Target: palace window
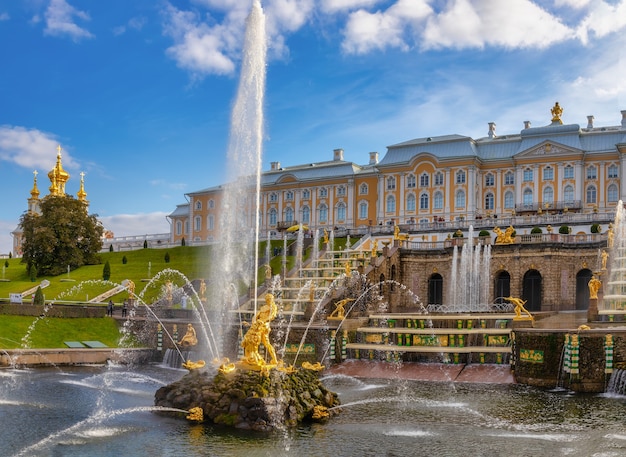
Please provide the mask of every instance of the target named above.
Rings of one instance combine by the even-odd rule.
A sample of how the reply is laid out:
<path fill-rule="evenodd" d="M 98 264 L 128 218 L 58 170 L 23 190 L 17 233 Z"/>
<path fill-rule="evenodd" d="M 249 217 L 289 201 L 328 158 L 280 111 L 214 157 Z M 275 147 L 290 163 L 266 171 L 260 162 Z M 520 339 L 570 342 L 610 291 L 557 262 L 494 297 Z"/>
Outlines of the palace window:
<path fill-rule="evenodd" d="M 505 185 L 514 185 L 515 182 L 514 173 L 509 171 L 505 175 Z"/>
<path fill-rule="evenodd" d="M 554 170 L 552 167 L 548 166 L 547 167 L 543 169 L 543 180 L 546 181 L 553 180 L 554 178 Z"/>
<path fill-rule="evenodd" d="M 321 204 L 319 207 L 319 221 L 320 223 L 324 223 L 328 222 L 328 208 L 325 204 Z"/>
<path fill-rule="evenodd" d="M 213 209 L 215 207 L 215 203 L 213 199 L 211 199 L 210 201 L 209 199 L 208 205 L 209 209 Z"/>
<path fill-rule="evenodd" d="M 368 203 L 366 202 L 361 202 L 359 205 L 359 219 L 363 220 L 368 218 Z"/>
<path fill-rule="evenodd" d="M 182 223 L 181 221 L 177 221 L 176 224 L 176 235 L 181 235 L 182 233 Z"/>
<path fill-rule="evenodd" d="M 337 206 L 337 221 L 340 222 L 345 222 L 346 218 L 346 205 L 343 203 L 339 203 Z"/>
<path fill-rule="evenodd" d="M 564 169 L 564 179 L 574 179 L 574 167 L 570 166 L 572 165 L 567 165 Z"/>
<path fill-rule="evenodd" d="M 610 202 L 614 203 L 618 201 L 618 188 L 616 184 L 610 184 L 607 190 L 607 198 L 608 202 Z"/>
<path fill-rule="evenodd" d="M 426 173 L 422 173 L 424 174 L 420 175 L 420 187 L 428 187 L 429 185 L 429 175 Z"/>
<path fill-rule="evenodd" d="M 526 205 L 532 205 L 533 203 L 533 191 L 530 189 L 525 189 L 523 195 L 523 204 Z"/>
<path fill-rule="evenodd" d="M 368 193 L 368 185 L 364 183 L 360 185 L 359 190 L 359 194 L 362 195 L 367 195 Z"/>
<path fill-rule="evenodd" d="M 201 218 L 200 216 L 196 216 L 194 219 L 194 230 L 196 231 L 200 231 L 201 229 Z"/>
<path fill-rule="evenodd" d="M 326 198 L 328 196 L 328 192 L 327 188 L 323 187 L 319 189 L 319 197 L 322 198 Z"/>
<path fill-rule="evenodd" d="M 456 184 L 464 184 L 466 181 L 466 175 L 465 171 L 461 170 L 456 173 Z"/>
<path fill-rule="evenodd" d="M 388 177 L 386 181 L 386 189 L 389 190 L 395 190 L 396 188 L 396 181 L 395 177 L 391 177 Z"/>
<path fill-rule="evenodd" d="M 554 202 L 554 192 L 552 188 L 553 187 L 545 187 L 543 191 L 543 202 L 546 203 L 553 204 Z"/>
<path fill-rule="evenodd" d="M 340 197 L 344 197 L 346 194 L 346 187 L 344 186 L 339 186 L 337 189 L 337 196 Z"/>
<path fill-rule="evenodd" d="M 214 230 L 214 215 L 208 215 L 207 220 L 207 227 L 210 231 Z"/>
<path fill-rule="evenodd" d="M 458 208 L 465 208 L 466 201 L 465 200 L 465 193 L 463 190 L 459 190 L 456 192 L 455 199 L 455 207 Z"/>
<path fill-rule="evenodd" d="M 195 209 L 198 211 L 202 209 L 202 205 L 201 201 L 197 200 L 199 201 L 196 201 L 195 205 Z"/>
<path fill-rule="evenodd" d="M 277 202 L 278 200 L 278 194 L 274 192 L 271 192 L 269 196 L 269 201 L 272 202 Z"/>
<path fill-rule="evenodd" d="M 586 170 L 588 180 L 593 180 L 597 179 L 597 170 L 595 166 L 588 166 Z"/>
<path fill-rule="evenodd" d="M 294 212 L 292 208 L 291 207 L 287 207 L 285 210 L 284 216 L 285 218 L 285 222 L 292 222 L 294 219 Z"/>
<path fill-rule="evenodd" d="M 574 199 L 574 190 L 573 186 L 569 185 L 568 185 L 564 188 L 564 192 L 563 197 L 565 202 L 573 203 Z"/>
<path fill-rule="evenodd" d="M 415 211 L 416 207 L 416 199 L 414 194 L 410 194 L 407 196 L 406 205 L 406 210 L 409 211 Z"/>
<path fill-rule="evenodd" d="M 428 210 L 429 208 L 429 195 L 425 192 L 420 195 L 420 210 Z"/>
<path fill-rule="evenodd" d="M 586 194 L 586 203 L 589 204 L 595 204 L 597 201 L 597 191 L 595 185 L 591 185 L 587 187 Z"/>
<path fill-rule="evenodd" d="M 513 209 L 514 207 L 514 196 L 513 192 L 509 191 L 505 193 L 504 198 L 504 208 L 507 209 Z"/>
<path fill-rule="evenodd" d="M 485 197 L 485 209 L 488 210 L 493 210 L 494 208 L 494 195 L 491 193 L 487 193 Z"/>
<path fill-rule="evenodd" d="M 310 221 L 310 208 L 307 206 L 303 206 L 301 212 L 302 210 L 302 222 L 306 224 L 308 224 Z"/>
<path fill-rule="evenodd" d="M 529 182 L 533 181 L 533 170 L 529 168 L 528 168 L 523 171 L 523 181 L 525 182 Z"/>
<path fill-rule="evenodd" d="M 288 201 L 293 201 L 294 197 L 294 192 L 292 191 L 286 191 L 285 194 L 285 200 Z"/>
<path fill-rule="evenodd" d="M 439 191 L 438 191 L 434 193 L 433 203 L 434 209 L 439 210 L 443 209 L 443 193 Z"/>
<path fill-rule="evenodd" d="M 416 186 L 416 179 L 415 175 L 411 174 L 410 173 L 407 177 L 406 186 L 408 188 L 415 188 Z"/>
<path fill-rule="evenodd" d="M 442 172 L 437 172 L 435 175 L 434 183 L 436 186 L 440 186 L 444 184 L 444 176 Z"/>
<path fill-rule="evenodd" d="M 485 186 L 490 187 L 494 186 L 495 184 L 495 178 L 493 174 L 491 173 L 489 173 L 485 175 Z"/>
<path fill-rule="evenodd" d="M 309 200 L 310 198 L 310 191 L 307 189 L 306 189 L 302 191 L 302 195 L 304 200 Z"/>
<path fill-rule="evenodd" d="M 277 224 L 277 211 L 275 208 L 271 208 L 269 212 L 269 225 L 272 226 L 276 226 Z"/>
<path fill-rule="evenodd" d="M 396 207 L 396 201 L 394 196 L 391 195 L 387 197 L 386 202 L 386 212 L 389 213 L 395 213 Z"/>
<path fill-rule="evenodd" d="M 618 167 L 615 165 L 610 165 L 608 168 L 608 178 L 618 178 Z"/>

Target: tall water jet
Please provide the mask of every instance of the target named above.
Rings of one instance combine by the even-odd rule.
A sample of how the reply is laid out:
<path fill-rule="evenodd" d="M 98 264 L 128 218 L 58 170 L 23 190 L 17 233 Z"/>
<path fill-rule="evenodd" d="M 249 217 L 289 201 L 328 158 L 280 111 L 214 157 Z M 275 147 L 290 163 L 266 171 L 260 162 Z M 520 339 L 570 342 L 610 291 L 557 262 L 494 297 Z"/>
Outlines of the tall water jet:
<path fill-rule="evenodd" d="M 609 315 L 618 314 L 626 314 L 626 213 L 623 202 L 621 200 L 617 203 L 615 218 L 613 223 L 608 232 L 608 248 L 609 252 L 608 261 L 595 273 L 603 279 L 605 284 L 602 305 L 599 304 L 598 308 L 599 314 L 605 314 Z M 608 267 L 608 277 L 602 277 L 607 274 L 606 268 Z"/>
<path fill-rule="evenodd" d="M 227 158 L 227 183 L 224 188 L 220 225 L 220 239 L 219 248 L 214 251 L 214 265 L 220 265 L 214 271 L 210 299 L 214 305 L 226 308 L 225 304 L 232 302 L 228 296 L 229 285 L 233 284 L 239 292 L 246 290 L 250 287 L 257 289 L 258 245 L 261 166 L 263 127 L 263 101 L 265 88 L 266 66 L 266 48 L 265 18 L 259 0 L 254 0 L 246 24 L 240 79 L 236 99 L 232 110 L 231 127 Z M 222 318 L 225 323 L 228 318 L 228 308 Z"/>

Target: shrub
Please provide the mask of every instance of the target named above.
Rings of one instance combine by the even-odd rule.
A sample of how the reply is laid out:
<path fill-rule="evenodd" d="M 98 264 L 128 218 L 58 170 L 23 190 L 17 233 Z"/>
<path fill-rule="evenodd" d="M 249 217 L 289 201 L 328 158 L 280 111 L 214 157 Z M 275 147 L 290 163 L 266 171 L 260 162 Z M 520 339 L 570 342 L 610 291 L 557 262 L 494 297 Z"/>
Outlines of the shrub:
<path fill-rule="evenodd" d="M 44 305 L 45 301 L 43 293 L 41 289 L 41 287 L 38 287 L 35 293 L 33 300 L 33 304 L 38 305 Z"/>
<path fill-rule="evenodd" d="M 481 230 L 479 233 L 479 237 L 485 237 L 490 236 L 490 234 L 488 230 Z"/>
<path fill-rule="evenodd" d="M 122 262 L 124 265 L 127 264 L 128 261 L 126 256 L 124 255 L 122 259 Z"/>
<path fill-rule="evenodd" d="M 31 282 L 35 282 L 37 277 L 37 269 L 34 264 L 31 264 L 28 270 L 29 277 L 31 281 Z"/>
<path fill-rule="evenodd" d="M 463 236 L 463 234 L 461 230 L 459 229 L 452 234 L 452 237 L 457 238 L 462 238 Z"/>
<path fill-rule="evenodd" d="M 569 234 L 570 232 L 570 228 L 566 225 L 562 225 L 561 227 L 560 225 L 559 232 L 561 234 Z"/>
<path fill-rule="evenodd" d="M 184 236 L 181 240 L 181 246 L 186 246 L 186 242 Z"/>
<path fill-rule="evenodd" d="M 8 260 L 5 260 L 5 267 L 8 268 L 9 267 L 9 263 Z"/>
<path fill-rule="evenodd" d="M 148 248 L 148 244 L 147 240 L 144 240 L 143 247 L 144 249 Z"/>
<path fill-rule="evenodd" d="M 166 252 L 164 258 L 165 263 L 169 263 L 170 261 L 170 257 L 169 252 Z"/>
<path fill-rule="evenodd" d="M 601 228 L 600 224 L 597 223 L 593 223 L 595 224 L 592 224 L 590 229 L 591 233 L 601 233 Z"/>
<path fill-rule="evenodd" d="M 110 252 L 114 252 L 114 249 L 112 244 L 110 244 L 109 251 Z"/>
<path fill-rule="evenodd" d="M 531 234 L 540 234 L 542 233 L 542 229 L 540 227 L 536 226 L 531 229 Z"/>
<path fill-rule="evenodd" d="M 111 274 L 111 270 L 110 265 L 108 260 L 107 260 L 103 268 L 103 271 L 102 276 L 103 280 L 108 281 L 110 278 Z"/>

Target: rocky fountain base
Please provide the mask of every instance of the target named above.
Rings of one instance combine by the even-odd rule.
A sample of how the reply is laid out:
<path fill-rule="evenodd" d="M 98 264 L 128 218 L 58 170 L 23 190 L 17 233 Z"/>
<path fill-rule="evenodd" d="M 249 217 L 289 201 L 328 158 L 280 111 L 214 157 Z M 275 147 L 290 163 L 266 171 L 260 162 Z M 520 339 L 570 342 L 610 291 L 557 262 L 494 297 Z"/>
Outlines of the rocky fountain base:
<path fill-rule="evenodd" d="M 259 431 L 269 431 L 286 426 L 290 427 L 306 421 L 324 421 L 331 415 L 328 409 L 339 405 L 337 395 L 325 388 L 319 379 L 317 371 L 306 369 L 292 370 L 288 372 L 275 369 L 257 371 L 253 370 L 237 370 L 227 373 L 220 371 L 213 376 L 205 369 L 191 371 L 180 380 L 158 390 L 155 395 L 155 405 L 176 408 L 190 411 L 187 419 L 194 421 L 205 421 L 237 428 Z"/>

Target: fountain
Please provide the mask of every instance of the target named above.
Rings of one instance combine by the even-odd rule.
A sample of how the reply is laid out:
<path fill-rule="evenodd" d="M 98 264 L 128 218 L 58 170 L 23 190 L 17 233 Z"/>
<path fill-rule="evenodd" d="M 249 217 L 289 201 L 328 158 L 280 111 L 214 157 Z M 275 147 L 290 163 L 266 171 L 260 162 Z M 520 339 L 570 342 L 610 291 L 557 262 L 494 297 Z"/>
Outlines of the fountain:
<path fill-rule="evenodd" d="M 609 315 L 609 320 L 613 320 L 615 315 L 622 315 L 626 314 L 626 213 L 623 202 L 621 200 L 617 203 L 615 218 L 607 233 L 608 239 L 607 243 L 608 253 L 604 250 L 601 254 L 601 260 L 594 277 L 590 282 L 590 288 L 593 280 L 599 289 L 604 281 L 602 300 L 598 298 L 596 288 L 596 294 L 598 310 L 598 315 Z"/>

